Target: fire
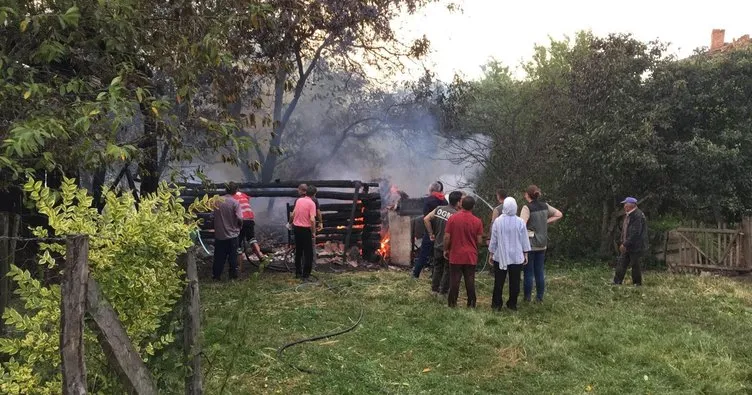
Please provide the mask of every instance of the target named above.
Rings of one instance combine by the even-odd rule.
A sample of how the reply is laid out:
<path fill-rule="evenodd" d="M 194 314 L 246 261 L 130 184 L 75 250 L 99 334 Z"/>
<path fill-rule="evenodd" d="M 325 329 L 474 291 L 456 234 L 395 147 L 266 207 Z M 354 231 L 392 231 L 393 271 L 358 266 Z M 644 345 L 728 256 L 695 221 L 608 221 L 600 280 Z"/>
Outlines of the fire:
<path fill-rule="evenodd" d="M 351 228 L 356 229 L 362 229 L 366 226 L 363 224 L 356 224 Z M 347 228 L 346 226 L 342 225 L 338 226 L 336 226 L 336 229 L 339 230 L 343 230 Z"/>
<path fill-rule="evenodd" d="M 382 238 L 380 243 L 380 247 L 378 251 L 379 255 L 380 255 L 385 258 L 389 256 L 390 250 L 390 237 L 389 233 L 386 233 Z"/>

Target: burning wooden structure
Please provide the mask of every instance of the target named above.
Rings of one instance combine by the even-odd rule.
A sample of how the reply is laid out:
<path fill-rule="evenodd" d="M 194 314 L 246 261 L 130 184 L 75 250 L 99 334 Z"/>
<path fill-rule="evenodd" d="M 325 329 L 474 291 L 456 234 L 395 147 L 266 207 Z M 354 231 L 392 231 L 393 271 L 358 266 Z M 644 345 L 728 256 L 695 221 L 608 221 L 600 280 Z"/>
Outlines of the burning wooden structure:
<path fill-rule="evenodd" d="M 322 213 L 323 229 L 317 232 L 316 243 L 320 245 L 329 242 L 341 243 L 344 258 L 351 248 L 358 247 L 363 259 L 373 262 L 385 257 L 387 249 L 382 241 L 384 234 L 382 230 L 382 202 L 378 183 L 344 180 L 313 180 L 311 181 L 291 181 L 267 183 L 238 183 L 239 190 L 253 197 L 267 197 L 296 198 L 298 185 L 303 184 L 314 185 L 318 190 L 316 197 L 321 202 L 319 207 Z M 195 199 L 205 195 L 213 196 L 225 194 L 225 184 L 180 184 L 184 188 L 181 195 L 186 204 L 192 203 Z M 213 240 L 213 225 L 210 213 L 204 213 L 199 216 L 205 219 L 202 229 L 202 237 Z M 286 206 L 288 218 L 294 207 L 289 202 Z"/>

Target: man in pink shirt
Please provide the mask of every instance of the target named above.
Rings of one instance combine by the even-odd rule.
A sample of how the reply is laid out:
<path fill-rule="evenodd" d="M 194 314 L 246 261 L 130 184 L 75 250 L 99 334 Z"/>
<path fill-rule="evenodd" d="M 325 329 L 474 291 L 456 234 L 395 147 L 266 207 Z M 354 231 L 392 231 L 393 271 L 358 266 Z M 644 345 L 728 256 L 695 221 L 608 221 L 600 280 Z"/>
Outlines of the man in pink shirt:
<path fill-rule="evenodd" d="M 292 215 L 292 221 L 295 243 L 295 256 L 296 278 L 300 278 L 304 281 L 307 281 L 312 270 L 314 241 L 316 236 L 316 206 L 313 200 L 309 196 L 305 196 L 307 189 L 306 184 L 302 184 L 297 188 L 301 197 L 297 199 Z"/>

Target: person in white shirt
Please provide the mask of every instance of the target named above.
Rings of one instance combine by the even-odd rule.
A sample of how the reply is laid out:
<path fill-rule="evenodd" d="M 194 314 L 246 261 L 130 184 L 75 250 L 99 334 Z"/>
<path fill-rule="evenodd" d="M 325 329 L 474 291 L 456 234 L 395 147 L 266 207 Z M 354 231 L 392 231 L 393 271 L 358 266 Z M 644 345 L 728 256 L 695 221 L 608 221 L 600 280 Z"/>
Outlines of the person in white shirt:
<path fill-rule="evenodd" d="M 529 251 L 531 247 L 526 226 L 523 220 L 517 216 L 517 204 L 514 198 L 508 196 L 503 202 L 501 215 L 495 219 L 492 226 L 490 243 L 488 248 L 493 257 L 495 280 L 492 301 L 492 309 L 497 311 L 501 310 L 503 303 L 502 296 L 504 283 L 509 272 L 509 298 L 506 305 L 510 310 L 517 310 L 517 302 L 520 290 L 520 279 L 523 266 L 527 264 Z"/>

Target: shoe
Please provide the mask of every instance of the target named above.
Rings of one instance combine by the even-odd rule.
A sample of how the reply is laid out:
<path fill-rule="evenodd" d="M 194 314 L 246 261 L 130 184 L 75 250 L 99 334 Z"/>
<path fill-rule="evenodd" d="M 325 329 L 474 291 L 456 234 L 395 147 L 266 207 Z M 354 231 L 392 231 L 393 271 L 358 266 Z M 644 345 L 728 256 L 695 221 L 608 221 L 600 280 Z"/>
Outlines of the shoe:
<path fill-rule="evenodd" d="M 436 291 L 432 291 L 431 293 L 432 297 L 438 297 L 439 293 Z"/>
<path fill-rule="evenodd" d="M 507 304 L 506 307 L 511 310 L 513 311 L 517 311 L 517 307 L 518 306 L 514 305 Z"/>
<path fill-rule="evenodd" d="M 633 285 L 636 287 L 640 287 L 643 285 L 641 283 L 637 283 Z"/>

